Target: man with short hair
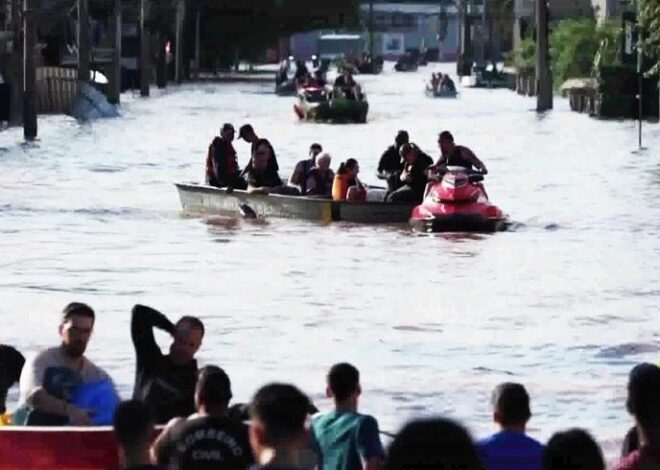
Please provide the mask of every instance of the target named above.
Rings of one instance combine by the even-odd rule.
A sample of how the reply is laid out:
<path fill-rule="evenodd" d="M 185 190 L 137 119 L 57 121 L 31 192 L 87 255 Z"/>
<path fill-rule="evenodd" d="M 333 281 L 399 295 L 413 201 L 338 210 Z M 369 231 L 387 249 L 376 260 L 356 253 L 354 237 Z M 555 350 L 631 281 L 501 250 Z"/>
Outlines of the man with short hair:
<path fill-rule="evenodd" d="M 253 156 L 261 139 L 256 134 L 251 124 L 243 124 L 239 130 L 239 138 L 250 144 L 251 143 L 250 156 Z M 279 165 L 274 150 L 268 162 L 268 172 L 275 172 L 279 171 Z M 250 160 L 246 166 L 242 173 L 243 177 L 250 170 L 252 162 Z"/>
<path fill-rule="evenodd" d="M 377 169 L 377 178 L 387 181 L 388 189 L 388 194 L 394 192 L 403 184 L 400 180 L 400 176 L 403 170 L 404 164 L 400 155 L 400 150 L 403 145 L 409 143 L 409 136 L 407 131 L 403 130 L 399 130 L 395 137 L 395 143 L 387 148 L 381 156 Z"/>
<path fill-rule="evenodd" d="M 628 394 L 626 404 L 627 411 L 634 416 L 639 442 L 639 447 L 621 460 L 616 467 L 616 470 L 637 470 L 656 469 L 660 468 L 660 367 L 647 363 L 643 363 L 634 367 L 630 373 L 628 384 Z"/>
<path fill-rule="evenodd" d="M 120 458 L 123 470 L 149 470 L 159 468 L 151 464 L 149 450 L 151 441 L 155 433 L 153 417 L 148 406 L 138 400 L 131 400 L 120 403 L 114 412 L 113 423 L 114 434 L 120 448 Z"/>
<path fill-rule="evenodd" d="M 441 155 L 438 161 L 432 168 L 435 170 L 441 170 L 449 166 L 457 166 L 466 168 L 468 170 L 476 170 L 485 175 L 488 171 L 484 163 L 476 157 L 476 155 L 467 147 L 455 144 L 453 135 L 448 131 L 444 131 L 439 134 L 438 141 L 439 147 L 441 151 Z"/>
<path fill-rule="evenodd" d="M 232 143 L 235 132 L 233 125 L 229 123 L 225 123 L 222 127 L 220 132 L 220 136 L 215 137 L 209 147 L 206 162 L 206 180 L 207 184 L 218 187 L 230 187 L 236 189 L 246 189 L 246 185 L 240 176 L 240 169 L 238 164 L 237 155 Z"/>
<path fill-rule="evenodd" d="M 175 325 L 163 314 L 152 308 L 141 305 L 135 305 L 132 310 L 131 323 L 131 337 L 136 353 L 136 374 L 133 398 L 144 401 L 152 408 L 157 424 L 163 424 L 175 417 L 188 416 L 194 412 L 194 395 L 198 369 L 195 356 L 201 345 L 204 334 L 204 325 L 197 317 L 185 316 L 180 318 Z M 154 328 L 166 331 L 174 338 L 167 354 L 163 354 L 154 337 Z"/>
<path fill-rule="evenodd" d="M 15 424 L 44 425 L 64 425 L 85 426 L 93 424 L 89 412 L 72 404 L 73 395 L 78 387 L 84 384 L 111 380 L 107 373 L 84 356 L 95 322 L 95 312 L 87 304 L 72 302 L 63 309 L 59 331 L 62 342 L 59 346 L 47 349 L 28 359 L 22 371 L 20 379 L 20 402 L 19 409 L 14 415 Z"/>
<path fill-rule="evenodd" d="M 165 428 L 152 447 L 153 460 L 164 467 L 174 470 L 198 470 L 210 469 L 229 470 L 247 468 L 253 461 L 248 436 L 247 426 L 228 417 L 228 405 L 232 396 L 230 379 L 219 366 L 206 366 L 200 370 L 195 392 L 196 414 L 186 418 L 174 418 Z"/>
<path fill-rule="evenodd" d="M 307 192 L 307 181 L 310 172 L 316 165 L 316 158 L 322 151 L 322 146 L 317 143 L 313 143 L 309 149 L 309 158 L 298 162 L 294 168 L 294 170 L 289 179 L 289 185 L 299 188 L 301 194 L 305 195 Z"/>
<path fill-rule="evenodd" d="M 333 365 L 327 376 L 327 386 L 326 395 L 334 401 L 334 411 L 317 417 L 313 420 L 312 427 L 319 458 L 319 468 L 323 470 L 372 470 L 381 468 L 385 455 L 380 439 L 377 420 L 371 416 L 358 413 L 358 399 L 361 393 L 361 388 L 359 380 L 359 370 L 347 362 Z"/>
<path fill-rule="evenodd" d="M 250 442 L 257 465 L 255 469 L 289 469 L 312 468 L 313 465 L 304 464 L 300 461 L 304 456 L 309 447 L 309 438 L 305 428 L 305 424 L 310 406 L 309 398 L 293 385 L 278 383 L 271 383 L 260 388 L 252 400 L 250 407 L 250 428 L 249 432 Z"/>
<path fill-rule="evenodd" d="M 486 439 L 480 441 L 477 445 L 487 470 L 540 470 L 541 466 L 543 450 L 542 444 L 526 435 L 526 425 L 531 416 L 529 397 L 527 392 L 523 385 L 516 383 L 502 383 L 496 387 L 492 395 L 493 419 L 500 427 L 501 431 Z"/>

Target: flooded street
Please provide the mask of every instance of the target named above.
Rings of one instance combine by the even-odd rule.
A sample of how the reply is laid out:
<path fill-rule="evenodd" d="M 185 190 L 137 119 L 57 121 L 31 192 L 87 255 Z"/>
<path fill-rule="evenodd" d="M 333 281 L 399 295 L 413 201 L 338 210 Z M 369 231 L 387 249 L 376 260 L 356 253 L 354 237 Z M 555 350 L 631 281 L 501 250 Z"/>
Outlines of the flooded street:
<path fill-rule="evenodd" d="M 63 116 L 40 117 L 40 140 L 23 145 L 21 128 L 0 132 L 0 340 L 28 353 L 56 343 L 59 312 L 71 300 L 87 302 L 97 311 L 97 323 L 88 356 L 109 371 L 126 398 L 132 390 L 135 362 L 129 332 L 130 309 L 136 302 L 152 305 L 175 319 L 183 313 L 201 316 L 208 329 L 199 360 L 224 366 L 233 381 L 235 400 L 247 401 L 259 385 L 274 380 L 295 382 L 324 409 L 324 375 L 332 362 L 352 361 L 362 371 L 362 409 L 377 416 L 383 429 L 394 432 L 408 417 L 440 413 L 462 419 L 478 438 L 493 430 L 489 400 L 491 390 L 500 381 L 520 381 L 529 388 L 532 399 L 531 435 L 544 439 L 558 429 L 578 425 L 592 430 L 610 457 L 632 421 L 624 409 L 626 376 L 635 362 L 660 360 L 658 309 L 660 286 L 660 125 L 645 126 L 646 153 L 633 154 L 637 140 L 635 122 L 600 121 L 568 111 L 568 102 L 556 97 L 555 110 L 541 117 L 532 111 L 536 102 L 505 90 L 464 89 L 456 101 L 425 98 L 424 81 L 434 67 L 407 74 L 394 73 L 390 62 L 381 76 L 357 76 L 368 94 L 370 109 L 367 125 L 298 124 L 292 109 L 294 99 L 274 96 L 271 84 L 188 85 L 157 92 L 148 101 L 125 95 L 121 118 L 83 125 Z M 491 199 L 521 225 L 513 231 L 491 235 L 419 235 L 404 226 L 323 225 L 291 220 L 225 220 L 221 222 L 182 216 L 174 181 L 201 181 L 207 145 L 223 122 L 252 123 L 258 135 L 272 140 L 284 177 L 315 140 L 333 155 L 333 169 L 350 156 L 359 159 L 363 180 L 374 184 L 377 161 L 399 129 L 408 129 L 412 141 L 437 158 L 437 132 L 449 128 L 459 144 L 467 145 L 487 164 L 490 174 L 485 183 Z M 249 145 L 235 142 L 241 166 L 247 164 Z M 164 333 L 157 338 L 165 349 L 169 343 Z M 453 64 L 434 68 L 454 72 Z"/>

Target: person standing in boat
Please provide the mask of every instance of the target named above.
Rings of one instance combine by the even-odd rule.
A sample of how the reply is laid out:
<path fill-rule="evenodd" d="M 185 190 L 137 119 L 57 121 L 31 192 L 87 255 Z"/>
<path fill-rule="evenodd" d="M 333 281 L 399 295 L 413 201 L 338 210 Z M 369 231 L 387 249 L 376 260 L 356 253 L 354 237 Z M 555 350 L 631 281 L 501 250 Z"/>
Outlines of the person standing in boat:
<path fill-rule="evenodd" d="M 401 174 L 400 179 L 403 185 L 395 191 L 387 196 L 386 202 L 396 202 L 421 203 L 427 182 L 427 176 L 426 171 L 433 163 L 431 157 L 422 154 L 418 147 L 413 143 L 407 143 L 402 146 L 400 150 L 401 157 L 404 162 L 404 169 Z"/>
<path fill-rule="evenodd" d="M 298 195 L 300 194 L 297 188 L 284 185 L 278 173 L 268 166 L 268 161 L 272 157 L 273 151 L 271 144 L 267 139 L 260 139 L 257 143 L 251 160 L 251 164 L 245 175 L 247 183 L 247 192 L 254 194 L 268 194 L 272 193 L 277 194 Z"/>
<path fill-rule="evenodd" d="M 313 143 L 309 149 L 309 159 L 299 161 L 294 168 L 294 170 L 289 180 L 289 185 L 300 188 L 301 195 L 307 193 L 306 183 L 311 169 L 316 166 L 316 158 L 322 151 L 322 146 L 317 143 Z"/>
<path fill-rule="evenodd" d="M 403 162 L 400 153 L 401 147 L 409 142 L 409 135 L 407 131 L 403 130 L 399 130 L 395 137 L 395 142 L 385 150 L 380 159 L 377 169 L 377 178 L 387 181 L 388 190 L 388 194 L 393 192 L 399 188 L 402 184 L 400 179 L 400 175 L 403 169 Z"/>
<path fill-rule="evenodd" d="M 136 374 L 133 397 L 146 403 L 152 408 L 157 423 L 164 424 L 174 417 L 191 415 L 194 411 L 194 392 L 197 379 L 198 366 L 195 356 L 201 345 L 205 333 L 204 326 L 199 318 L 185 315 L 174 324 L 163 314 L 152 308 L 141 305 L 135 305 L 132 310 L 131 321 L 131 337 L 136 353 Z M 167 354 L 163 354 L 154 337 L 154 328 L 165 331 L 174 338 Z"/>
<path fill-rule="evenodd" d="M 223 369 L 216 366 L 206 366 L 200 370 L 195 393 L 196 414 L 186 418 L 176 418 L 169 422 L 163 431 L 153 444 L 151 450 L 152 460 L 163 468 L 179 470 L 238 470 L 248 468 L 254 461 L 249 443 L 248 428 L 243 422 L 229 418 L 228 407 L 232 396 L 230 379 Z"/>
<path fill-rule="evenodd" d="M 239 136 L 238 138 L 243 140 L 251 145 L 250 152 L 250 157 L 255 152 L 257 144 L 261 140 L 256 134 L 251 124 L 245 124 L 240 127 L 239 132 Z M 272 154 L 268 162 L 268 166 L 269 170 L 274 171 L 279 171 L 279 167 L 275 153 L 273 148 L 272 150 Z M 243 171 L 243 175 L 248 172 L 251 164 L 251 160 Z"/>
<path fill-rule="evenodd" d="M 235 133 L 234 127 L 229 123 L 225 123 L 221 129 L 220 136 L 215 137 L 209 147 L 207 156 L 206 167 L 206 183 L 213 186 L 220 187 L 230 187 L 236 189 L 245 189 L 245 183 L 240 177 L 240 169 L 238 163 L 236 152 L 232 144 Z"/>
<path fill-rule="evenodd" d="M 439 134 L 438 143 L 441 151 L 441 155 L 437 163 L 428 169 L 435 171 L 442 171 L 448 166 L 457 166 L 466 168 L 468 170 L 476 170 L 485 175 L 488 171 L 484 163 L 476 157 L 476 155 L 469 148 L 455 144 L 453 136 L 449 131 L 444 131 Z"/>
<path fill-rule="evenodd" d="M 14 424 L 23 425 L 64 425 L 85 426 L 93 424 L 89 412 L 72 404 L 76 389 L 81 385 L 96 382 L 112 382 L 108 374 L 85 357 L 85 352 L 92 333 L 95 321 L 95 312 L 86 304 L 74 302 L 67 305 L 63 310 L 59 331 L 62 342 L 59 346 L 47 349 L 28 359 L 23 368 L 20 379 L 20 405 L 14 416 Z"/>
<path fill-rule="evenodd" d="M 334 178 L 332 189 L 332 196 L 334 201 L 366 201 L 366 189 L 357 176 L 359 172 L 359 165 L 356 159 L 350 158 L 345 162 L 341 163 Z"/>
<path fill-rule="evenodd" d="M 321 153 L 316 159 L 316 165 L 309 171 L 305 187 L 306 189 L 305 195 L 327 196 L 332 197 L 332 188 L 335 176 L 334 173 L 330 167 L 331 163 L 331 156 L 327 153 Z"/>
<path fill-rule="evenodd" d="M 335 95 L 340 94 L 349 100 L 355 100 L 359 98 L 361 93 L 359 85 L 357 84 L 352 75 L 351 67 L 347 65 L 343 69 L 341 75 L 336 78 L 334 85 Z"/>
<path fill-rule="evenodd" d="M 8 391 L 13 385 L 19 381 L 22 369 L 25 363 L 25 357 L 17 350 L 9 345 L 0 344 L 0 426 L 3 422 L 3 416 L 6 411 L 6 400 Z"/>

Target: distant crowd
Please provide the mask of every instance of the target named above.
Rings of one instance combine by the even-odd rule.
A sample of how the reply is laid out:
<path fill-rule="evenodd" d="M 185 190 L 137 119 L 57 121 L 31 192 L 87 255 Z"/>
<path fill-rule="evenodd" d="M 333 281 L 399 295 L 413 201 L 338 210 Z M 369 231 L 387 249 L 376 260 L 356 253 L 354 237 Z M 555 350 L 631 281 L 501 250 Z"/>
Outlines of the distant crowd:
<path fill-rule="evenodd" d="M 243 469 L 396 470 L 415 469 L 468 470 L 604 470 L 606 466 L 600 447 L 588 432 L 578 428 L 557 432 L 544 445 L 526 434 L 526 426 L 532 415 L 528 393 L 521 383 L 501 383 L 492 394 L 493 418 L 501 431 L 476 443 L 460 423 L 440 417 L 414 419 L 400 429 L 385 451 L 376 417 L 358 412 L 361 390 L 359 369 L 348 363 L 333 364 L 326 376 L 327 396 L 333 400 L 333 410 L 320 414 L 306 395 L 293 384 L 269 383 L 258 389 L 248 405 L 232 405 L 232 382 L 224 370 L 214 364 L 199 368 L 195 357 L 205 337 L 203 321 L 186 315 L 173 324 L 163 313 L 139 304 L 132 309 L 131 334 L 136 353 L 136 375 L 133 398 L 117 405 L 111 418 L 124 469 Z M 64 308 L 59 328 L 60 344 L 40 352 L 26 361 L 16 349 L 0 344 L 0 414 L 4 413 L 7 388 L 20 381 L 20 405 L 13 415 L 4 414 L 4 424 L 87 426 L 95 423 L 97 410 L 84 409 L 76 400 L 79 390 L 90 384 L 107 383 L 116 398 L 117 394 L 109 375 L 84 355 L 95 324 L 94 309 L 83 303 L 71 303 Z M 660 468 L 660 367 L 646 363 L 635 366 L 629 375 L 626 407 L 636 423 L 624 440 L 623 455 L 615 470 L 648 470 Z M 168 332 L 173 338 L 169 351 L 164 354 L 154 340 L 154 328 Z M 156 424 L 166 425 L 159 433 L 155 428 Z"/>
<path fill-rule="evenodd" d="M 390 202 L 421 203 L 427 185 L 448 166 L 456 166 L 486 174 L 486 165 L 467 147 L 455 144 L 453 135 L 448 131 L 441 132 L 438 137 L 440 156 L 436 163 L 415 144 L 410 141 L 408 132 L 402 129 L 396 134 L 394 143 L 383 152 L 378 165 L 376 175 L 387 183 L 387 188 L 373 191 L 374 197 L 368 197 L 371 189 L 361 182 L 358 176 L 360 169 L 358 161 L 352 157 L 340 164 L 336 175 L 331 168 L 332 155 L 324 151 L 320 143 L 310 145 L 308 158 L 298 162 L 286 184 L 279 174 L 279 166 L 274 148 L 268 140 L 257 136 L 251 124 L 242 125 L 238 137 L 251 144 L 251 157 L 244 169 L 240 169 L 236 151 L 232 144 L 235 134 L 234 125 L 225 123 L 210 145 L 207 153 L 205 179 L 207 184 L 221 188 L 246 190 L 250 193 L 296 195 L 331 198 L 336 201 L 357 201 L 374 200 Z"/>

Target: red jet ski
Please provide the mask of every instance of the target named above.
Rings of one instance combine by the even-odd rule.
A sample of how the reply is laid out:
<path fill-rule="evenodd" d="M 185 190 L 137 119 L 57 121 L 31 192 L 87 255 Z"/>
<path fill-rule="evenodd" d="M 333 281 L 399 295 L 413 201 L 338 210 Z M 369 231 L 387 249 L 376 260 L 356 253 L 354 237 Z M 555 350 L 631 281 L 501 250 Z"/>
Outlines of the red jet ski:
<path fill-rule="evenodd" d="M 410 221 L 411 225 L 417 230 L 425 232 L 492 232 L 506 229 L 507 223 L 506 218 L 500 209 L 489 202 L 486 192 L 482 184 L 483 175 L 476 173 L 470 175 L 464 167 L 447 167 L 447 171 L 441 181 L 430 186 L 421 205 L 414 207 Z"/>

